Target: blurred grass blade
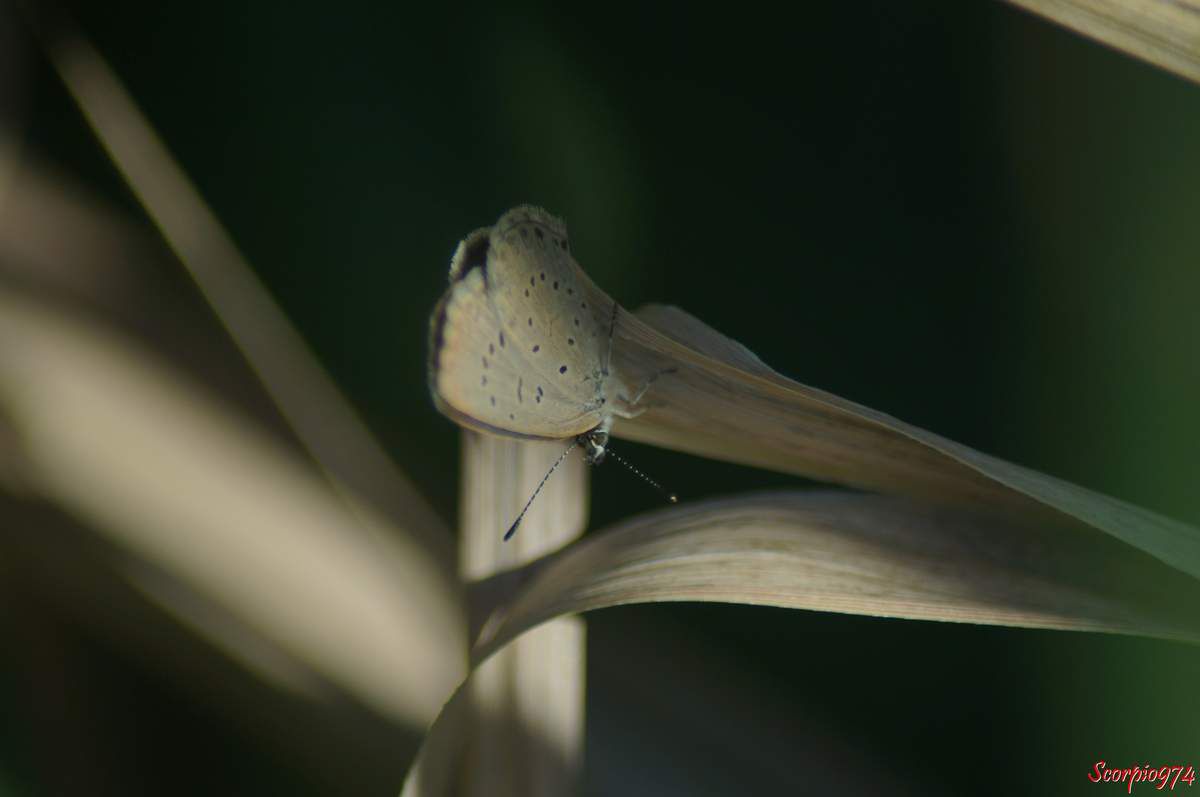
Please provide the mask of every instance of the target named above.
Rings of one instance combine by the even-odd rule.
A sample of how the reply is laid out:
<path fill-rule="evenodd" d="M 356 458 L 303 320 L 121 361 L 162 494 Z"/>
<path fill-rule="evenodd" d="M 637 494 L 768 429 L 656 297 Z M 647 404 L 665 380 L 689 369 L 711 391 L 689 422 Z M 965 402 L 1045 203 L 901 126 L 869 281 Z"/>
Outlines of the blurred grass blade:
<path fill-rule="evenodd" d="M 353 507 L 355 493 L 363 496 L 435 553 L 448 576 L 452 571 L 450 537 L 444 523 L 379 445 L 350 404 L 331 381 L 239 251 L 231 237 L 200 196 L 100 54 L 61 18 L 41 31 L 51 61 L 112 160 L 248 360 L 277 406 L 316 461 L 335 478 L 353 488 L 347 497 Z"/>
<path fill-rule="evenodd" d="M 930 506 L 895 497 L 831 491 L 774 493 L 711 501 L 640 516 L 589 537 L 522 570 L 496 577 L 512 600 L 501 600 L 483 629 L 472 656 L 477 665 L 529 629 L 552 617 L 622 604 L 667 601 L 727 602 L 891 617 L 1069 630 L 1098 631 L 1200 641 L 1200 619 L 1191 609 L 1200 598 L 1200 584 L 1147 556 L 1104 537 L 1075 529 L 1051 536 L 958 509 Z M 445 783 L 437 767 L 454 767 L 459 748 L 453 733 L 463 701 L 461 688 L 427 736 L 420 760 L 425 783 Z M 444 794 L 411 782 L 404 794 Z"/>
<path fill-rule="evenodd" d="M 677 308 L 651 305 L 634 316 L 623 314 L 617 327 L 614 360 L 625 373 L 638 374 L 644 379 L 661 372 L 643 400 L 647 410 L 636 419 L 618 421 L 613 430 L 615 435 L 714 458 L 777 470 L 840 484 L 987 509 L 1038 526 L 1080 525 L 1106 533 L 1200 579 L 1200 530 L 1141 508 L 982 453 L 883 414 L 788 379 L 771 370 L 745 348 Z"/>
<path fill-rule="evenodd" d="M 1193 81 L 1200 82 L 1200 4 L 1194 0 L 1007 0 L 1012 4 L 1025 9 L 1083 35 Z"/>
<path fill-rule="evenodd" d="M 280 650 L 339 690 L 384 716 L 418 728 L 429 721 L 463 670 L 464 611 L 427 549 L 375 516 L 350 511 L 328 483 L 257 429 L 127 341 L 5 291 L 0 291 L 0 442 L 17 450 L 0 458 L 20 493 L 50 500 L 230 617 L 230 626 L 216 629 L 222 615 L 193 612 L 172 593 L 140 578 L 137 583 L 198 627 L 211 627 L 214 643 L 229 649 L 248 628 L 264 637 L 265 645 L 243 647 L 243 659 L 263 661 L 262 649 Z"/>

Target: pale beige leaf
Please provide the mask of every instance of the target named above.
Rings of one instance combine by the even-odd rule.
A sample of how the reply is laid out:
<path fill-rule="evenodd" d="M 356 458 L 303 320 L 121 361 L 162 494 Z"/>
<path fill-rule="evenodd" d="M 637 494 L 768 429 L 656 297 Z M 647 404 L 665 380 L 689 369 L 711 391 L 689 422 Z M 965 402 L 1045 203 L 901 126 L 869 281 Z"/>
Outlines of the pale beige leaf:
<path fill-rule="evenodd" d="M 623 313 L 617 326 L 614 359 L 624 370 L 642 374 L 662 372 L 643 400 L 646 411 L 634 420 L 619 420 L 613 429 L 615 435 L 692 453 L 863 488 L 977 507 L 1044 529 L 1050 537 L 1067 525 L 1082 526 L 1105 532 L 1194 577 L 1200 577 L 1200 531 L 1188 525 L 1070 483 L 984 454 L 876 411 L 785 378 L 765 366 L 746 349 L 677 308 L 653 306 L 640 312 L 644 319 Z"/>
<path fill-rule="evenodd" d="M 518 595 L 489 618 L 477 640 L 474 658 L 479 661 L 520 633 L 550 617 L 625 603 L 684 600 L 754 604 L 892 617 L 1073 630 L 1086 630 L 1200 640 L 1200 617 L 1191 610 L 1200 596 L 1200 584 L 1151 558 L 1098 535 L 1070 530 L 1051 536 L 973 513 L 885 496 L 831 491 L 798 491 L 708 501 L 641 516 L 588 538 L 507 578 L 523 582 Z"/>
<path fill-rule="evenodd" d="M 627 603 L 663 601 L 718 601 L 894 617 L 1145 635 L 1200 641 L 1200 619 L 1190 609 L 1200 597 L 1200 584 L 1147 556 L 1101 536 L 1070 529 L 1052 537 L 959 510 L 938 508 L 892 497 L 829 491 L 775 493 L 711 501 L 642 516 L 595 534 L 553 556 L 478 586 L 493 595 L 517 592 L 514 600 L 501 606 L 486 623 L 473 655 L 477 665 L 534 625 L 556 616 Z M 459 754 L 461 714 L 465 701 L 461 687 L 427 735 L 421 755 L 421 780 L 410 776 L 405 795 L 442 795 Z"/>

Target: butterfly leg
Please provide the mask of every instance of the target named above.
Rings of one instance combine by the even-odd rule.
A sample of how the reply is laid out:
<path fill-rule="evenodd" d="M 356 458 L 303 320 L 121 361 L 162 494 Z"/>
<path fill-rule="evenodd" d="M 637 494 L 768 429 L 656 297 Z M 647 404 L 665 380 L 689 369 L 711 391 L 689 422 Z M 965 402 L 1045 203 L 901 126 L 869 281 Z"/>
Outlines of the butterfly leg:
<path fill-rule="evenodd" d="M 650 377 L 647 381 L 639 390 L 629 403 L 637 405 L 653 383 L 662 375 L 677 372 L 677 368 L 672 367 L 660 370 Z"/>
<path fill-rule="evenodd" d="M 639 407 L 637 406 L 650 387 L 659 377 L 663 375 L 677 372 L 678 368 L 673 367 L 659 370 L 646 381 L 632 398 L 628 398 L 622 395 L 618 394 L 617 398 L 628 408 L 624 412 L 618 411 L 619 416 L 631 419 L 640 415 L 645 411 L 646 407 Z"/>

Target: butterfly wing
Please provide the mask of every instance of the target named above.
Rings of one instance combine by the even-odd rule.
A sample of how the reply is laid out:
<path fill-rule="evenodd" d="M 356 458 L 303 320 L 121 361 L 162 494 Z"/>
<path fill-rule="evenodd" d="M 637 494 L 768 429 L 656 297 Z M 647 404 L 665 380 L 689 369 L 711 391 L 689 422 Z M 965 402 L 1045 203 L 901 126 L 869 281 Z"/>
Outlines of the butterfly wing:
<path fill-rule="evenodd" d="M 462 425 L 482 431 L 520 437 L 557 439 L 573 437 L 596 426 L 603 417 L 576 393 L 548 379 L 540 345 L 530 344 L 529 323 L 523 331 L 507 311 L 508 303 L 497 299 L 496 275 L 502 268 L 493 244 L 497 227 L 472 232 L 460 245 L 452 261 L 450 273 L 451 284 L 434 313 L 431 323 L 429 380 L 435 403 L 444 414 Z M 508 277 L 502 277 L 499 283 L 508 285 Z"/>
<path fill-rule="evenodd" d="M 489 295 L 503 324 L 547 390 L 557 399 L 603 414 L 607 414 L 613 378 L 609 371 L 609 360 L 616 306 L 612 299 L 596 287 L 571 256 L 566 228 L 562 221 L 537 207 L 521 206 L 504 214 L 492 229 L 489 239 L 488 271 Z"/>

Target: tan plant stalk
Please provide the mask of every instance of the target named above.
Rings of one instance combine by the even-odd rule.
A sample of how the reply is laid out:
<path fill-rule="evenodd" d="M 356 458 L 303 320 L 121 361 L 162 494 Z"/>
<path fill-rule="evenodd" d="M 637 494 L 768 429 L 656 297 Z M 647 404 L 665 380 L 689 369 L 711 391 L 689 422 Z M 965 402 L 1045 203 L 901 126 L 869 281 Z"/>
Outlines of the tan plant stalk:
<path fill-rule="evenodd" d="M 541 626 L 487 662 L 479 671 L 472 685 L 471 746 L 461 794 L 503 797 L 548 797 L 573 793 L 582 761 L 585 645 L 584 624 L 580 617 L 561 617 Z M 465 580 L 481 580 L 541 558 L 580 536 L 587 520 L 588 476 L 578 448 L 569 452 L 545 483 L 513 538 L 504 542 L 502 537 L 543 478 L 564 452 L 565 444 L 522 442 L 465 431 L 462 435 L 461 531 L 460 568 Z"/>

